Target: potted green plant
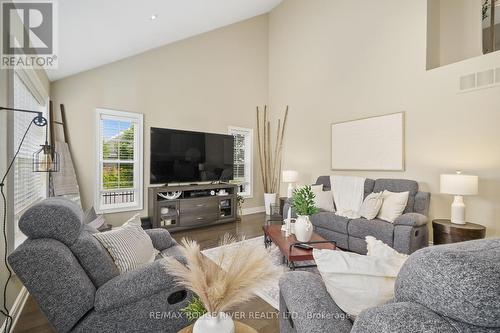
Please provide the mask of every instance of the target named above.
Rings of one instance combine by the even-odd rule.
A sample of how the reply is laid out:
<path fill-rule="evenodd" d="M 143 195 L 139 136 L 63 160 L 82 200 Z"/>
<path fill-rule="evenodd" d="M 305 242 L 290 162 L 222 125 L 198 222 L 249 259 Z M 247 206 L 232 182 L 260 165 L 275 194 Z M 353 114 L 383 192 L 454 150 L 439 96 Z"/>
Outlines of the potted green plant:
<path fill-rule="evenodd" d="M 313 227 L 309 217 L 317 212 L 317 208 L 314 201 L 315 195 L 312 191 L 311 186 L 305 186 L 294 190 L 292 195 L 291 204 L 295 211 L 298 216 L 295 223 L 294 232 L 296 239 L 300 242 L 306 242 L 310 241 L 313 231 Z"/>
<path fill-rule="evenodd" d="M 200 298 L 196 296 L 194 296 L 185 308 L 180 309 L 186 316 L 189 322 L 193 322 L 195 321 L 207 313 L 207 310 L 206 310 L 204 305 Z"/>

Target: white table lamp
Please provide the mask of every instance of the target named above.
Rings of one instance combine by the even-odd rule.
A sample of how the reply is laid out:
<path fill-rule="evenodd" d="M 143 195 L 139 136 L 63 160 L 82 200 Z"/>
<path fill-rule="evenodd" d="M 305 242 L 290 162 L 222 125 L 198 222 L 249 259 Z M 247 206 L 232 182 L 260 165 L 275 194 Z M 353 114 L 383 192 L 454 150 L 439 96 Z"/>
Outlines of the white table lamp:
<path fill-rule="evenodd" d="M 293 193 L 294 186 L 292 185 L 298 181 L 298 172 L 293 170 L 284 170 L 282 173 L 282 179 L 283 183 L 288 183 L 287 193 L 287 197 L 291 197 Z"/>
<path fill-rule="evenodd" d="M 441 193 L 451 194 L 454 195 L 454 200 L 451 207 L 451 222 L 457 224 L 465 224 L 465 205 L 463 195 L 474 195 L 478 194 L 478 176 L 464 175 L 459 172 L 455 174 L 445 174 L 440 176 L 440 189 Z"/>

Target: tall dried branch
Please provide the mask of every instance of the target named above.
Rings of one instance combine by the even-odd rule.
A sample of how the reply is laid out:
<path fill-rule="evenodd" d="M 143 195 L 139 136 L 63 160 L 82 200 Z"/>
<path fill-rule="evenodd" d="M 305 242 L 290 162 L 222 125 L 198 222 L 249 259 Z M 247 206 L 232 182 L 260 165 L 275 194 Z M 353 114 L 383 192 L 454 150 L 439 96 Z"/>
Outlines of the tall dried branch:
<path fill-rule="evenodd" d="M 289 106 L 287 105 L 283 122 L 283 128 L 282 126 L 280 141 L 275 144 L 279 145 L 278 154 L 278 165 L 279 163 L 278 171 L 277 176 L 276 174 L 277 180 L 277 188 L 279 184 L 281 177 L 282 154 L 283 152 L 283 144 L 288 116 L 289 108 Z"/>
<path fill-rule="evenodd" d="M 275 146 L 272 148 L 271 122 L 268 119 L 267 106 L 264 106 L 264 113 L 262 120 L 260 114 L 260 110 L 257 106 L 257 124 L 260 165 L 264 190 L 265 193 L 277 193 L 279 190 L 279 186 L 281 178 L 281 171 L 283 151 L 283 145 L 284 139 L 289 107 L 287 105 L 284 120 L 278 119 L 278 124 L 276 136 Z"/>
<path fill-rule="evenodd" d="M 264 113 L 263 126 L 264 130 L 263 137 L 263 141 L 264 161 L 264 167 L 265 171 L 263 175 L 265 176 L 265 185 L 264 190 L 266 193 L 269 189 L 268 186 L 269 182 L 268 177 L 269 179 L 268 166 L 268 162 L 267 139 L 268 134 L 267 131 L 267 122 L 268 124 L 267 115 L 267 106 L 265 106 L 264 109 Z"/>
<path fill-rule="evenodd" d="M 281 129 L 281 119 L 278 119 L 278 124 L 276 138 L 276 142 L 274 152 L 273 167 L 272 165 L 271 173 L 273 176 L 273 180 L 271 186 L 272 189 L 275 190 L 277 186 L 277 181 L 276 176 L 277 168 L 276 170 L 277 165 L 278 151 L 279 146 L 278 145 Z"/>
<path fill-rule="evenodd" d="M 267 136 L 266 141 L 267 149 L 266 147 L 267 153 L 267 158 L 266 156 L 267 166 L 267 175 L 268 173 L 267 180 L 268 181 L 267 188 L 268 193 L 272 193 L 273 190 L 271 186 L 272 182 L 272 178 L 273 176 L 271 172 L 271 162 L 272 156 L 271 143 L 270 122 L 271 121 L 267 121 Z"/>
<path fill-rule="evenodd" d="M 258 147 L 259 161 L 262 179 L 263 184 L 263 188 L 265 188 L 265 182 L 264 167 L 263 162 L 264 164 L 264 159 L 263 154 L 261 140 L 261 128 L 260 111 L 258 105 L 256 109 L 257 113 L 257 131 Z"/>

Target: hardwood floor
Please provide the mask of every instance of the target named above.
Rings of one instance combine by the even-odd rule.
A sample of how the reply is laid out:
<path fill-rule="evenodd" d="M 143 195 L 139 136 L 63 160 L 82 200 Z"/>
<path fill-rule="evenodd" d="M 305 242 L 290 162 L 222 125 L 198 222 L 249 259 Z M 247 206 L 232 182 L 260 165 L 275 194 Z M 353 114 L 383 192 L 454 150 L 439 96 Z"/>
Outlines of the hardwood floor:
<path fill-rule="evenodd" d="M 247 238 L 251 238 L 263 235 L 262 226 L 265 221 L 265 214 L 254 214 L 252 215 L 243 216 L 242 221 L 238 222 L 180 232 L 173 234 L 174 238 L 179 241 L 184 237 L 186 237 L 197 241 L 203 249 L 217 246 L 219 240 L 226 232 L 238 237 L 244 236 Z M 243 319 L 238 320 L 252 327 L 261 333 L 275 333 L 279 332 L 279 327 L 276 310 L 260 298 L 256 298 L 235 309 Z M 14 333 L 41 333 L 54 332 L 36 304 L 30 296 L 22 312 L 15 328 Z"/>

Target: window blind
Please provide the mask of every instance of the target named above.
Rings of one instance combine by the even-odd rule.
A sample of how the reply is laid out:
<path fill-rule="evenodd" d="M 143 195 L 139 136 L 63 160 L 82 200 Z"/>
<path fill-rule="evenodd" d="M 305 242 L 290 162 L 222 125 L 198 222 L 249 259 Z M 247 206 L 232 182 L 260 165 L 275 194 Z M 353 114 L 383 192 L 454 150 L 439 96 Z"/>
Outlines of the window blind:
<path fill-rule="evenodd" d="M 234 138 L 234 169 L 233 171 L 234 175 L 234 179 L 239 180 L 245 180 L 245 165 L 246 161 L 245 140 L 245 135 L 238 133 L 233 134 Z"/>
<path fill-rule="evenodd" d="M 34 173 L 32 170 L 32 163 L 33 153 L 40 149 L 45 140 L 45 127 L 40 127 L 32 125 L 29 132 L 24 141 L 14 165 L 14 206 L 15 232 L 16 246 L 23 237 L 22 233 L 18 230 L 17 223 L 18 219 L 26 209 L 35 203 L 45 198 L 47 194 L 47 175 L 43 173 Z M 46 118 L 46 107 L 40 104 L 17 73 L 14 74 L 13 87 L 14 108 L 24 109 L 43 112 Z M 13 115 L 13 150 L 17 149 L 27 128 L 35 115 L 27 113 L 15 112 Z"/>
<path fill-rule="evenodd" d="M 234 164 L 233 171 L 234 179 L 242 183 L 240 194 L 248 197 L 252 195 L 252 154 L 253 130 L 244 128 L 234 127 L 229 127 L 229 134 L 233 135 L 234 139 Z"/>

